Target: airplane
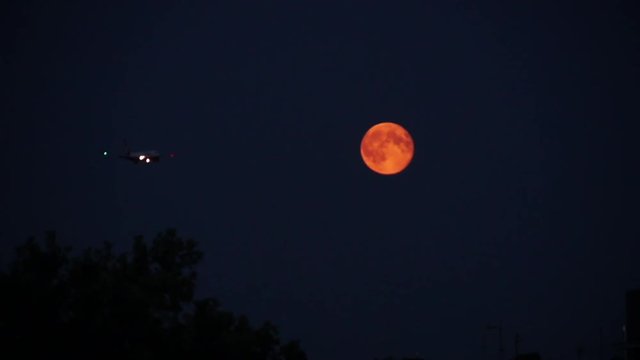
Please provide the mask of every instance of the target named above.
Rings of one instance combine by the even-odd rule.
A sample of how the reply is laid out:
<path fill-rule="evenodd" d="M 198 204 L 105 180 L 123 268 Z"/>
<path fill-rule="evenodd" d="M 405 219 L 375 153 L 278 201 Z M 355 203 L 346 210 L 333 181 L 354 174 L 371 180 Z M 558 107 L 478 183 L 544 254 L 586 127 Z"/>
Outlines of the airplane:
<path fill-rule="evenodd" d="M 131 161 L 135 164 L 147 164 L 159 162 L 161 157 L 159 152 L 154 150 L 138 151 L 132 152 L 125 141 L 124 143 L 126 151 L 124 154 L 119 155 L 119 158 Z M 103 155 L 107 157 L 108 152 L 104 150 Z M 175 154 L 171 153 L 169 157 L 173 158 Z"/>
<path fill-rule="evenodd" d="M 125 154 L 118 156 L 123 159 L 129 160 L 136 164 L 141 164 L 139 163 L 145 164 L 154 163 L 160 161 L 160 154 L 156 151 L 151 150 L 147 151 L 143 151 L 131 152 L 130 151 Z"/>

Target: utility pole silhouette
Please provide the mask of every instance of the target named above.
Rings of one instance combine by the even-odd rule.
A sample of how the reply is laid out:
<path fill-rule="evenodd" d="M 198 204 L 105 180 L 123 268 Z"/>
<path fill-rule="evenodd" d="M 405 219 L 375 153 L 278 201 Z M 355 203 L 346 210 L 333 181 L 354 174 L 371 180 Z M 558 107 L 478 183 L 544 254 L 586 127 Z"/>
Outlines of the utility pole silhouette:
<path fill-rule="evenodd" d="M 488 360 L 487 358 L 487 354 L 486 335 L 486 331 L 483 331 L 482 334 L 482 360 Z"/>
<path fill-rule="evenodd" d="M 603 345 L 604 347 L 603 338 L 603 330 L 601 326 L 599 329 L 599 356 L 600 360 L 604 360 L 604 350 Z"/>
<path fill-rule="evenodd" d="M 502 322 L 500 322 L 499 325 L 491 325 L 487 326 L 487 330 L 496 330 L 498 331 L 499 343 L 499 355 L 498 359 L 500 360 L 504 360 L 504 350 L 502 334 Z"/>
<path fill-rule="evenodd" d="M 576 350 L 577 360 L 581 360 L 584 353 L 584 347 L 580 345 L 579 345 Z"/>

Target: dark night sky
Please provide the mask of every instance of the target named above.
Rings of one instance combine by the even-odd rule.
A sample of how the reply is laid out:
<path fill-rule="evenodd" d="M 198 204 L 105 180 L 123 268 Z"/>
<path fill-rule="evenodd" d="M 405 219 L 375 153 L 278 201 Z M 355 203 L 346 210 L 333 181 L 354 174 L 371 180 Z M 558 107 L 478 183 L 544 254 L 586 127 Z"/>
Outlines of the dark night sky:
<path fill-rule="evenodd" d="M 216 296 L 231 311 L 247 314 L 254 323 L 271 319 L 286 338 L 300 338 L 311 360 L 338 360 L 419 353 L 431 359 L 469 359 L 480 354 L 485 326 L 502 320 L 507 356 L 512 356 L 514 332 L 522 334 L 522 351 L 540 351 L 545 359 L 573 358 L 577 344 L 586 346 L 586 359 L 596 358 L 600 326 L 607 343 L 621 340 L 625 290 L 640 286 L 639 173 L 640 18 L 632 1 L 582 2 L 504 2 L 501 6 L 475 1 L 409 2 L 276 5 L 253 2 L 187 2 L 169 6 L 153 1 L 98 5 L 94 2 L 23 1 L 0 5 L 2 40 L 0 52 L 0 160 L 3 164 L 0 231 L 2 261 L 7 262 L 15 245 L 48 229 L 56 229 L 62 241 L 81 249 L 111 239 L 124 250 L 136 233 L 151 237 L 169 226 L 199 241 L 206 257 L 199 269 L 199 296 Z M 409 129 L 416 143 L 415 159 L 406 171 L 396 176 L 379 176 L 365 167 L 359 153 L 360 138 L 372 124 L 394 120 Z M 102 158 L 102 151 L 120 152 L 123 137 L 135 148 L 177 153 L 176 159 L 140 167 L 114 158 Z M 497 353 L 497 335 L 487 332 L 487 351 Z"/>

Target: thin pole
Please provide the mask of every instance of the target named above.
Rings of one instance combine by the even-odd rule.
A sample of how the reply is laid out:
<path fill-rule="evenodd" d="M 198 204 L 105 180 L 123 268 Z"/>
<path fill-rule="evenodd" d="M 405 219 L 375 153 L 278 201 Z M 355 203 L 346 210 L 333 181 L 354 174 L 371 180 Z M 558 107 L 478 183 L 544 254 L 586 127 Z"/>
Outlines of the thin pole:
<path fill-rule="evenodd" d="M 484 360 L 488 360 L 487 357 L 487 353 L 486 334 L 486 328 L 483 332 L 482 337 L 482 359 Z"/>
<path fill-rule="evenodd" d="M 601 326 L 599 329 L 599 331 L 600 349 L 599 348 L 600 355 L 599 353 L 600 360 L 604 360 L 603 335 L 603 330 Z"/>
<path fill-rule="evenodd" d="M 504 349 L 503 345 L 502 328 L 502 322 L 500 322 L 500 325 L 498 329 L 499 333 L 500 350 L 500 360 L 504 360 Z"/>

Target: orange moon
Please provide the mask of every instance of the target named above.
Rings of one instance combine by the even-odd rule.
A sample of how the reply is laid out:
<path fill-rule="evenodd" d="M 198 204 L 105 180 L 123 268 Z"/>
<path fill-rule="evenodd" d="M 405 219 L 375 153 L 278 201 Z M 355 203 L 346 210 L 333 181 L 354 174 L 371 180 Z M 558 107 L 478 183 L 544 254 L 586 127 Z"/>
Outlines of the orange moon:
<path fill-rule="evenodd" d="M 400 173 L 408 166 L 412 159 L 414 154 L 414 142 L 408 131 L 398 124 L 390 122 L 384 122 L 375 125 L 367 131 L 362 140 L 360 148 L 362 159 L 369 168 L 375 172 L 385 175 L 391 175 Z"/>

